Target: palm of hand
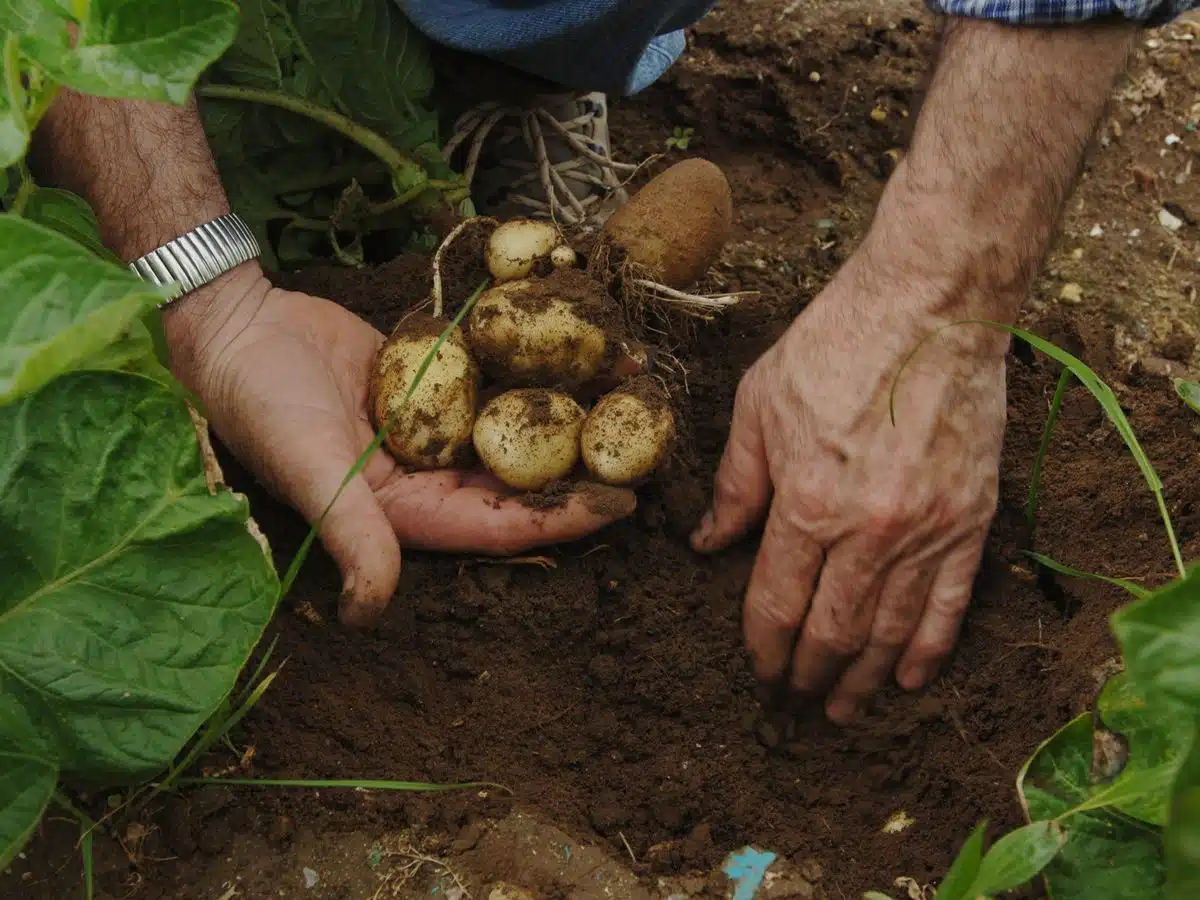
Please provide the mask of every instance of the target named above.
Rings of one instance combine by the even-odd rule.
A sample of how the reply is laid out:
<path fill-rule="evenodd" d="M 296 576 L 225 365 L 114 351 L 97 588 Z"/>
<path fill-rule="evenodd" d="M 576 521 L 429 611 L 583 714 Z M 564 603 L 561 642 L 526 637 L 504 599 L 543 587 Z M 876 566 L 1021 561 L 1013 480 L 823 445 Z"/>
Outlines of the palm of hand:
<path fill-rule="evenodd" d="M 253 318 L 209 357 L 197 392 L 209 408 L 214 429 L 236 456 L 277 496 L 292 504 L 310 523 L 320 518 L 355 462 L 376 436 L 367 409 L 370 371 L 384 335 L 358 317 L 328 300 L 266 287 Z M 399 579 L 401 546 L 456 552 L 505 555 L 542 545 L 579 538 L 632 511 L 633 495 L 620 490 L 600 504 L 581 495 L 552 510 L 533 510 L 512 497 L 489 475 L 451 471 L 405 473 L 384 450 L 376 450 L 361 473 L 350 480 L 323 521 L 319 536 L 344 573 L 341 619 L 350 624 L 367 624 L 387 605 Z"/>

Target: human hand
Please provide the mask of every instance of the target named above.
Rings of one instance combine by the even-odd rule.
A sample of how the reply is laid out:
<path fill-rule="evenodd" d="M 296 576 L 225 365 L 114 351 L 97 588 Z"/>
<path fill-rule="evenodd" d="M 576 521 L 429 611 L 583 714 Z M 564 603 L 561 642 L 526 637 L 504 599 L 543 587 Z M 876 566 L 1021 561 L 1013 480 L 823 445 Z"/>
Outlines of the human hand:
<path fill-rule="evenodd" d="M 825 698 L 827 716 L 837 723 L 851 722 L 894 671 L 901 686 L 915 690 L 928 682 L 955 644 L 997 499 L 999 458 L 1005 421 L 1005 341 L 983 326 L 957 326 L 927 343 L 906 367 L 896 389 L 896 422 L 889 418 L 890 387 L 909 354 L 941 321 L 930 313 L 943 291 L 933 282 L 904 281 L 873 260 L 868 250 L 855 257 L 744 377 L 738 389 L 729 439 L 716 478 L 713 506 L 692 537 L 696 550 L 709 553 L 726 547 L 766 514 L 765 529 L 744 604 L 744 632 L 758 678 L 772 683 L 786 678 L 800 695 Z"/>
<path fill-rule="evenodd" d="M 247 265 L 180 303 L 178 314 L 169 309 L 166 321 L 176 374 L 204 403 L 215 433 L 273 494 L 295 507 L 309 522 L 315 522 L 332 499 L 346 474 L 376 434 L 367 412 L 368 378 L 383 335 L 358 317 L 330 301 L 272 287 L 257 266 Z M 597 486 L 554 509 L 534 510 L 507 496 L 501 484 L 489 476 L 448 470 L 406 474 L 385 451 L 376 450 L 362 472 L 351 480 L 324 520 L 319 535 L 342 572 L 344 587 L 338 615 L 344 624 L 368 625 L 388 603 L 398 583 L 402 547 L 507 556 L 536 546 L 577 539 L 633 512 L 636 500 L 631 492 Z M 201 317 L 187 307 L 193 300 L 204 313 Z"/>

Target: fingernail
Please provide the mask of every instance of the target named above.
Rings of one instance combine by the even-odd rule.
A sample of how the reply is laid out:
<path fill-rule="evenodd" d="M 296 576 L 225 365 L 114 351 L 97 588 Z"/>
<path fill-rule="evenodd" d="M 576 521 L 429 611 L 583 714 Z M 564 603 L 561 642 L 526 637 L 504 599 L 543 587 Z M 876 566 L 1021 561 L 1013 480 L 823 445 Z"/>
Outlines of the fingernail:
<path fill-rule="evenodd" d="M 704 515 L 699 525 L 692 535 L 692 543 L 694 548 L 698 550 L 704 550 L 710 539 L 715 525 L 713 511 L 709 510 Z"/>

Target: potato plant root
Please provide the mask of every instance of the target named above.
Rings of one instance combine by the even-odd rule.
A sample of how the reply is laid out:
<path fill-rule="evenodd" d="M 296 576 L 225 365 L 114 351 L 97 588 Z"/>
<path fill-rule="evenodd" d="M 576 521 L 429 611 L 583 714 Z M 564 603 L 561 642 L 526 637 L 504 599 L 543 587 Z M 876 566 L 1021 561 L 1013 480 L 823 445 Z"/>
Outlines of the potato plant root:
<path fill-rule="evenodd" d="M 1037 744 L 1089 703 L 1114 648 L 1106 617 L 1126 599 L 1111 587 L 1055 577 L 1038 583 L 1022 558 L 1023 511 L 1029 471 L 1059 371 L 1045 359 L 1014 353 L 1009 364 L 1009 427 L 1003 460 L 1001 505 L 957 652 L 931 690 L 911 695 L 889 688 L 863 724 L 841 731 L 810 715 L 788 729 L 764 717 L 741 648 L 741 600 L 754 560 L 756 536 L 712 560 L 691 553 L 686 533 L 703 512 L 728 428 L 737 379 L 836 270 L 869 220 L 889 150 L 902 145 L 936 35 L 919 2 L 819 4 L 771 0 L 760 4 L 733 3 L 698 27 L 688 59 L 659 85 L 614 111 L 612 127 L 623 160 L 657 153 L 678 124 L 696 127 L 695 152 L 715 160 L 730 177 L 739 211 L 735 234 L 717 271 L 730 289 L 762 292 L 695 330 L 694 344 L 677 350 L 688 388 L 672 392 L 681 434 L 669 474 L 640 490 L 638 511 L 627 521 L 578 544 L 539 551 L 555 565 L 495 565 L 407 551 L 399 593 L 376 632 L 348 631 L 335 625 L 340 578 L 327 556 L 314 554 L 272 628 L 285 669 L 234 740 L 255 750 L 247 773 L 256 777 L 486 779 L 509 785 L 515 797 L 217 788 L 165 798 L 134 861 L 111 837 L 97 837 L 100 896 L 160 900 L 214 900 L 226 890 L 213 873 L 244 839 L 262 840 L 261 864 L 242 870 L 239 897 L 305 896 L 299 865 L 318 868 L 324 895 L 357 897 L 331 867 L 305 861 L 284 869 L 288 849 L 420 825 L 468 844 L 476 826 L 520 803 L 633 867 L 649 886 L 657 873 L 709 872 L 730 851 L 750 841 L 796 862 L 820 861 L 819 890 L 830 900 L 852 899 L 906 875 L 922 885 L 942 875 L 964 835 L 984 816 L 998 829 L 1020 824 L 1014 773 Z M 1198 274 L 1190 252 L 1172 257 L 1173 237 L 1149 231 L 1157 200 L 1127 187 L 1131 162 L 1163 167 L 1162 139 L 1187 117 L 1192 93 L 1178 90 L 1099 154 L 1032 302 L 1025 325 L 1084 358 L 1113 384 L 1162 480 L 1187 558 L 1200 558 L 1200 474 L 1195 465 L 1199 419 L 1175 397 L 1162 371 L 1157 324 L 1137 347 L 1145 362 L 1131 369 L 1113 347 L 1132 327 L 1108 310 L 1142 296 L 1186 297 Z M 1073 386 L 1047 461 L 1037 549 L 1078 568 L 1161 583 L 1173 570 L 1152 497 L 1095 403 Z M 287 286 L 338 298 L 387 332 L 406 308 L 430 295 L 428 257 L 356 272 L 320 270 L 286 278 Z M 78 895 L 77 828 L 56 821 L 0 885 L 5 900 L 55 900 Z M 283 567 L 307 532 L 299 518 L 274 503 L 218 448 L 229 483 L 247 493 Z M 1200 179 L 1168 184 L 1172 200 L 1200 209 Z M 1054 299 L 1067 278 L 1084 284 L 1085 304 L 1060 307 Z M 1163 42 L 1184 60 L 1179 78 L 1195 78 L 1200 66 L 1188 43 Z M 521 883 L 521 859 L 496 858 L 492 877 Z M 448 296 L 465 298 L 479 282 L 446 273 Z M 916 821 L 900 835 L 880 831 L 897 809 Z M 564 885 L 538 881 L 538 898 L 572 895 Z M 1100 238 L 1086 237 L 1096 221 L 1123 223 Z M 225 768 L 238 760 L 224 750 L 205 764 Z M 1133 227 L 1146 228 L 1142 243 L 1126 243 Z M 1194 346 L 1170 353 L 1197 361 Z M 1135 77 L 1153 62 L 1140 52 Z"/>

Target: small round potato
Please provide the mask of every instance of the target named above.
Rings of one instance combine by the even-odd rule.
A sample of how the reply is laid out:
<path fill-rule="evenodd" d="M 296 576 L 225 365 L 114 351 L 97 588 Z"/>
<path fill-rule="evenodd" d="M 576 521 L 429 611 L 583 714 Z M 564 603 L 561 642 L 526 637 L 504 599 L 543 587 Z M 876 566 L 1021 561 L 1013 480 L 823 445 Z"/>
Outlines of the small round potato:
<path fill-rule="evenodd" d="M 514 219 L 500 225 L 491 235 L 485 253 L 488 270 L 497 282 L 505 282 L 528 277 L 539 260 L 551 258 L 555 250 L 563 245 L 563 240 L 557 229 L 552 223 L 528 219 Z"/>
<path fill-rule="evenodd" d="M 499 395 L 486 404 L 475 422 L 473 437 L 476 453 L 487 468 L 504 483 L 519 490 L 536 491 L 565 476 L 573 469 L 579 458 L 580 448 L 579 440 L 585 412 L 569 395 L 538 388 L 512 390 Z"/>
<path fill-rule="evenodd" d="M 544 289 L 552 280 L 545 279 L 535 296 L 533 281 L 519 280 L 497 285 L 482 295 L 468 319 L 468 336 L 472 350 L 488 373 L 504 384 L 574 386 L 593 378 L 600 372 L 606 358 L 607 342 L 604 330 L 578 316 L 571 303 L 553 296 Z M 601 287 L 597 284 L 597 294 L 601 296 Z"/>
<path fill-rule="evenodd" d="M 400 464 L 416 469 L 446 468 L 460 462 L 469 445 L 476 412 L 479 369 L 469 352 L 461 329 L 455 327 L 446 341 L 441 345 L 406 404 L 405 397 L 420 368 L 446 326 L 447 322 L 425 314 L 415 314 L 402 321 L 378 352 L 370 383 L 370 405 L 375 427 L 379 428 L 395 417 L 385 441 L 387 449 Z"/>
<path fill-rule="evenodd" d="M 617 486 L 630 486 L 649 476 L 667 457 L 676 434 L 674 417 L 664 394 L 642 390 L 628 392 L 618 390 L 603 396 L 586 418 L 581 433 L 581 450 L 584 464 L 596 479 L 606 484 Z"/>

